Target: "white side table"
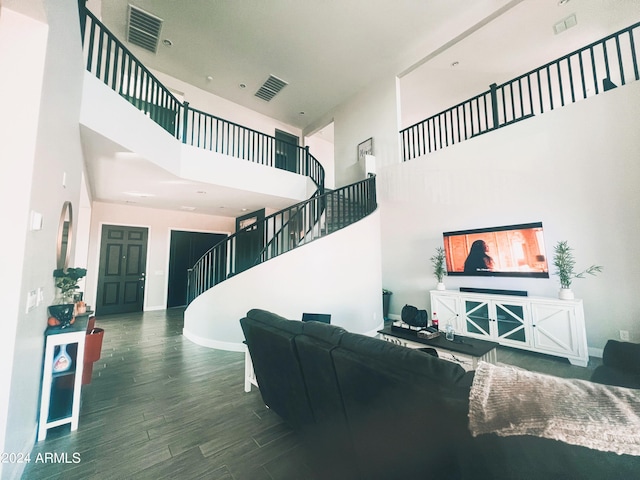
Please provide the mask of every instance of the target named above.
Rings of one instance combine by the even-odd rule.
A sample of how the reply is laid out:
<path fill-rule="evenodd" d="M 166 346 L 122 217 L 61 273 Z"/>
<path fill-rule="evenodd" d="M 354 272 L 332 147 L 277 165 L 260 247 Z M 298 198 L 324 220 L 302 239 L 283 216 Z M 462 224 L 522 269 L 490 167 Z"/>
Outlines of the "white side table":
<path fill-rule="evenodd" d="M 47 328 L 45 332 L 45 350 L 37 441 L 45 440 L 48 429 L 67 424 L 71 424 L 71 431 L 77 430 L 79 419 L 86 330 L 89 313 L 77 316 L 74 324 L 64 329 L 53 327 Z M 64 371 L 54 372 L 54 360 L 62 348 L 66 349 L 67 353 L 71 359 L 70 367 Z"/>

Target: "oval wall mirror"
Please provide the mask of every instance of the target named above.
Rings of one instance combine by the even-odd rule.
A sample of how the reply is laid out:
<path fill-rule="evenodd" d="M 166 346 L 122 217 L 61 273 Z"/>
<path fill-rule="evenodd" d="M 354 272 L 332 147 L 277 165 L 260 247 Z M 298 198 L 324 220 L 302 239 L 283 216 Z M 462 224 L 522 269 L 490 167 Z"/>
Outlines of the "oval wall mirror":
<path fill-rule="evenodd" d="M 56 251 L 57 253 L 57 268 L 65 270 L 68 269 L 73 231 L 73 213 L 71 201 L 66 201 L 63 205 L 60 217 L 57 239 Z"/>

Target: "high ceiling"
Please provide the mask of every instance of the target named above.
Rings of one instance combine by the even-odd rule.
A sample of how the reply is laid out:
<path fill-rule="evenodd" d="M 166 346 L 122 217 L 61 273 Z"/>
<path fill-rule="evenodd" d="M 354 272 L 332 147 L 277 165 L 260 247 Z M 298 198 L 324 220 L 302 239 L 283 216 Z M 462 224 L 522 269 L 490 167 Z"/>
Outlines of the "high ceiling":
<path fill-rule="evenodd" d="M 302 129 L 319 121 L 322 116 L 379 77 L 397 75 L 454 38 L 522 0 L 353 0 L 216 0 L 103 0 L 101 7 L 102 21 L 120 38 L 126 38 L 127 16 L 129 3 L 163 20 L 160 38 L 171 42 L 171 47 L 160 44 L 156 55 L 133 45 L 130 49 L 149 67 L 169 74 L 183 81 L 288 124 Z M 289 83 L 270 103 L 253 96 L 271 74 Z"/>
<path fill-rule="evenodd" d="M 127 15 L 129 3 L 163 20 L 158 51 L 154 54 L 133 45 L 126 44 L 146 66 L 309 133 L 324 127 L 331 119 L 332 110 L 378 79 L 400 76 L 402 121 L 405 126 L 424 117 L 425 98 L 432 108 L 445 108 L 479 92 L 491 83 L 503 81 L 640 20 L 640 0 L 267 0 L 88 0 L 88 6 L 120 39 L 126 39 Z M 195 182 L 169 181 L 167 173 L 140 159 L 130 159 L 130 165 L 120 164 L 138 173 L 144 168 L 149 196 L 136 199 L 137 205 L 177 210 L 196 201 L 188 197 L 203 187 Z M 108 175 L 114 154 L 93 137 L 83 135 L 92 191 L 98 200 L 120 203 L 129 186 L 121 183 L 127 174 Z M 244 193 L 219 191 L 207 198 L 206 208 L 198 206 L 198 212 L 236 216 L 266 200 Z M 289 83 L 270 103 L 253 95 L 271 74 Z M 556 36 L 553 24 L 575 13 L 578 26 Z M 3 0 L 21 9 L 43 0 Z M 161 40 L 169 40 L 172 46 L 165 46 Z"/>
<path fill-rule="evenodd" d="M 147 66 L 290 125 L 306 130 L 322 127 L 327 113 L 380 77 L 402 76 L 411 71 L 428 71 L 428 67 L 456 60 L 467 74 L 493 75 L 508 72 L 519 73 L 532 62 L 545 62 L 632 23 L 640 17 L 640 1 L 634 0 L 418 0 L 89 0 L 89 6 L 119 38 L 126 39 L 128 4 L 133 5 L 163 20 L 158 50 L 155 55 L 131 44 L 131 49 Z M 253 96 L 271 74 L 289 83 L 270 103 Z M 577 27 L 560 35 L 554 35 L 553 24 L 576 13 Z M 161 40 L 169 40 L 172 46 L 165 46 Z"/>

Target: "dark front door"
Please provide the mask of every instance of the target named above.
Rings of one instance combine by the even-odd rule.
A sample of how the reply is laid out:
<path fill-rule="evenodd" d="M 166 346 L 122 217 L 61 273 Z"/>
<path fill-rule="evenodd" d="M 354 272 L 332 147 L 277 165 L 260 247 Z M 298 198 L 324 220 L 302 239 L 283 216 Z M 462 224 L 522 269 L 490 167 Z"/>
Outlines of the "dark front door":
<path fill-rule="evenodd" d="M 218 234 L 197 232 L 179 231 L 172 231 L 171 236 L 167 301 L 167 308 L 182 306 L 187 304 L 187 276 L 188 269 L 193 267 L 196 262 L 209 250 L 214 246 L 228 237 L 224 234 Z"/>
<path fill-rule="evenodd" d="M 96 313 L 101 315 L 138 312 L 143 311 L 148 229 L 141 227 L 129 227 L 109 225 L 103 225 L 101 239 L 98 287 L 96 306 Z"/>
<path fill-rule="evenodd" d="M 298 146 L 299 138 L 288 133 L 276 130 L 275 133 L 276 168 L 280 168 L 292 172 L 298 172 L 297 164 L 298 162 Z"/>
<path fill-rule="evenodd" d="M 236 226 L 235 263 L 235 271 L 232 273 L 239 273 L 254 265 L 264 246 L 264 226 L 265 210 L 263 209 L 246 215 L 236 218 Z"/>

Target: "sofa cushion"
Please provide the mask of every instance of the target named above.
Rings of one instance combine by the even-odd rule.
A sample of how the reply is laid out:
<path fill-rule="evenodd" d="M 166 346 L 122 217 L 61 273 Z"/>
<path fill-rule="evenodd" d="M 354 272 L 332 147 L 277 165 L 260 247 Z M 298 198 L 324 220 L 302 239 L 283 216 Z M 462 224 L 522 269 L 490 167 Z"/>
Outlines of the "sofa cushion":
<path fill-rule="evenodd" d="M 294 338 L 301 330 L 301 321 L 291 321 L 267 312 L 252 309 L 240 322 L 253 363 L 254 369 L 260 392 L 265 403 L 294 428 L 303 429 L 314 423 L 314 419 L 309 402 L 302 372 L 298 359 Z"/>
<path fill-rule="evenodd" d="M 313 447 L 317 470 L 322 473 L 322 478 L 341 479 L 349 480 L 360 476 L 355 467 L 353 443 L 342 401 L 341 394 L 335 373 L 331 351 L 337 347 L 346 330 L 338 327 L 316 322 L 305 322 L 303 326 L 303 333 L 294 338 L 311 405 L 316 423 L 307 441 Z"/>
<path fill-rule="evenodd" d="M 465 372 L 459 365 L 445 361 L 422 352 L 395 345 L 381 340 L 346 332 L 341 338 L 340 345 L 331 352 L 350 430 L 354 439 L 354 448 L 359 468 L 364 478 L 378 479 L 399 478 L 406 479 L 441 478 L 454 479 L 459 476 L 457 454 L 461 442 L 468 437 L 466 415 L 468 407 L 468 388 L 457 384 L 465 379 Z"/>

